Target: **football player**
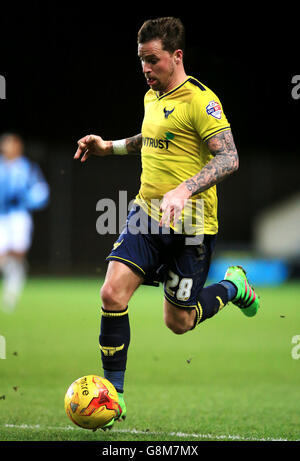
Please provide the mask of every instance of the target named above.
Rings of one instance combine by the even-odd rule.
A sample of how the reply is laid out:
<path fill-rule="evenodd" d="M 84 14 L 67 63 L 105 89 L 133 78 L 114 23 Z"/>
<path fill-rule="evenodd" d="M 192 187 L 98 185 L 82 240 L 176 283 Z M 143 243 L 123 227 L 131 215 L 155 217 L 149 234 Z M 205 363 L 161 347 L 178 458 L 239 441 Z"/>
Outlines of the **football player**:
<path fill-rule="evenodd" d="M 99 341 L 105 377 L 113 383 L 119 393 L 122 410 L 119 419 L 127 414 L 123 395 L 127 353 L 130 340 L 128 305 L 133 294 L 142 283 L 162 282 L 164 286 L 164 322 L 175 334 L 182 334 L 194 329 L 204 321 L 214 316 L 231 301 L 248 317 L 255 316 L 259 307 L 258 295 L 250 285 L 243 268 L 236 266 L 229 267 L 221 281 L 204 288 L 218 231 L 216 185 L 238 170 L 239 160 L 230 125 L 218 96 L 195 77 L 186 74 L 184 64 L 185 33 L 183 24 L 178 18 L 164 17 L 144 22 L 138 33 L 138 53 L 142 70 L 149 88 L 144 99 L 144 118 L 140 134 L 122 140 L 108 141 L 97 135 L 88 135 L 79 140 L 75 158 L 85 162 L 91 154 L 97 156 L 141 154 L 142 170 L 140 189 L 133 207 L 128 216 L 125 228 L 107 258 L 108 266 L 105 280 L 101 290 L 102 309 L 101 326 Z M 195 222 L 192 231 L 184 226 L 186 221 Z M 137 233 L 137 222 L 142 223 Z"/>
<path fill-rule="evenodd" d="M 14 311 L 23 288 L 26 277 L 26 256 L 31 245 L 33 228 L 32 212 L 41 209 L 47 204 L 49 197 L 49 187 L 38 165 L 24 156 L 24 142 L 19 135 L 12 133 L 2 134 L 0 141 L 0 268 L 3 278 L 2 309 L 8 313 Z"/>

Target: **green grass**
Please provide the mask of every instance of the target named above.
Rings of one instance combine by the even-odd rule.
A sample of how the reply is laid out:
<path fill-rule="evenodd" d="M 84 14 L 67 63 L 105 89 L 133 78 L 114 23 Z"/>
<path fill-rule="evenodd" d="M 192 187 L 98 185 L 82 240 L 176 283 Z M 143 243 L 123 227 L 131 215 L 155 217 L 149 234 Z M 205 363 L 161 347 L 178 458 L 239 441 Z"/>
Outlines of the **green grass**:
<path fill-rule="evenodd" d="M 300 439 L 300 361 L 291 357 L 292 337 L 300 334 L 300 284 L 290 283 L 280 287 L 260 289 L 262 304 L 259 314 L 254 318 L 246 318 L 232 305 L 226 306 L 218 315 L 200 325 L 196 330 L 178 337 L 164 326 L 162 312 L 163 288 L 141 287 L 130 302 L 130 313 L 132 337 L 129 352 L 125 391 L 128 417 L 124 423 L 118 424 L 109 432 L 84 430 L 72 425 L 65 414 L 63 402 L 66 390 L 75 379 L 86 374 L 102 374 L 98 341 L 100 318 L 99 280 L 86 278 L 70 279 L 46 279 L 30 278 L 27 283 L 18 309 L 11 316 L 0 312 L 0 334 L 6 338 L 6 359 L 0 360 L 0 441 L 22 440 L 63 441 L 69 440 L 102 441 L 229 440 Z"/>

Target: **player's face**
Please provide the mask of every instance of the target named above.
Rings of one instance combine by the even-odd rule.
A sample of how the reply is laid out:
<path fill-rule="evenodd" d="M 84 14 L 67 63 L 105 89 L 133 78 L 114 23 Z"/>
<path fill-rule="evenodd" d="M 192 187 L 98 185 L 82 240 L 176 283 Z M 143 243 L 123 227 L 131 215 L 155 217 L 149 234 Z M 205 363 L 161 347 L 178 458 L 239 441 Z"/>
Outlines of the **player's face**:
<path fill-rule="evenodd" d="M 166 92 L 170 90 L 174 81 L 176 78 L 176 51 L 172 54 L 162 48 L 162 43 L 160 39 L 156 40 L 152 40 L 138 45 L 138 55 L 141 61 L 142 69 L 148 84 L 154 91 Z"/>
<path fill-rule="evenodd" d="M 5 158 L 9 159 L 13 159 L 22 155 L 23 151 L 23 145 L 21 141 L 18 138 L 11 136 L 6 137 L 1 144 L 1 152 Z"/>

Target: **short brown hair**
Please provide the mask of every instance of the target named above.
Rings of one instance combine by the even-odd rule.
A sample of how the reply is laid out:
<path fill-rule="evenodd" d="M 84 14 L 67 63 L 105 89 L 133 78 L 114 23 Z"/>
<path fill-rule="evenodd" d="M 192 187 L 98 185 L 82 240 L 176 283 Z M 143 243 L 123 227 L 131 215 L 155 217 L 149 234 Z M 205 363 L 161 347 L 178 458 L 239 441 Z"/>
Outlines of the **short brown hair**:
<path fill-rule="evenodd" d="M 160 17 L 162 18 L 152 19 L 145 21 L 138 32 L 138 43 L 145 43 L 149 41 L 157 39 L 161 39 L 162 43 L 163 49 L 172 53 L 176 50 L 180 49 L 184 51 L 185 45 L 185 29 L 183 24 L 179 18 L 169 17 Z"/>
<path fill-rule="evenodd" d="M 23 140 L 21 136 L 19 134 L 12 132 L 7 132 L 0 135 L 0 145 L 8 139 L 13 139 L 18 142 L 22 144 L 23 144 Z"/>

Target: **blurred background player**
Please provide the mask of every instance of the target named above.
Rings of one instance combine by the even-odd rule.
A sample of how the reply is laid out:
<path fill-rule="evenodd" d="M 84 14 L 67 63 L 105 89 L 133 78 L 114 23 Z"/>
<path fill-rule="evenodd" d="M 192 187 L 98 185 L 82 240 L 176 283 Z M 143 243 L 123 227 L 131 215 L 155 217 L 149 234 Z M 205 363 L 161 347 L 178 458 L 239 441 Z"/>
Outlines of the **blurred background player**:
<path fill-rule="evenodd" d="M 23 288 L 26 277 L 26 256 L 32 241 L 33 222 L 31 212 L 41 209 L 47 205 L 49 198 L 49 187 L 38 165 L 25 157 L 23 140 L 18 134 L 7 133 L 0 136 L 0 269 L 3 277 L 2 298 L 2 310 L 6 312 L 13 312 Z"/>

